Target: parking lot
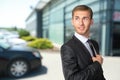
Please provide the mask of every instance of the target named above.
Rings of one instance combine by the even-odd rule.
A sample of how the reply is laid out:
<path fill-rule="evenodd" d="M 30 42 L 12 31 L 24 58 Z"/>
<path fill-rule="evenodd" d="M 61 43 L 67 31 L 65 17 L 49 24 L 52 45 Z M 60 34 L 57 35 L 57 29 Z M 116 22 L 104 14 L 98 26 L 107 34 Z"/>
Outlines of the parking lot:
<path fill-rule="evenodd" d="M 36 70 L 31 72 L 24 77 L 20 79 L 16 79 L 19 80 L 64 80 L 63 74 L 62 71 L 61 60 L 59 52 L 45 51 L 41 51 L 42 57 L 43 55 L 43 61 L 42 59 L 43 65 L 41 68 L 41 69 Z M 119 74 L 120 72 L 120 68 L 119 70 L 120 66 L 120 57 L 104 57 L 104 65 L 103 63 L 104 74 L 106 78 L 106 80 L 120 80 Z M 1 77 L 3 78 L 0 78 L 0 80 L 15 80 L 10 78 L 5 77 Z"/>

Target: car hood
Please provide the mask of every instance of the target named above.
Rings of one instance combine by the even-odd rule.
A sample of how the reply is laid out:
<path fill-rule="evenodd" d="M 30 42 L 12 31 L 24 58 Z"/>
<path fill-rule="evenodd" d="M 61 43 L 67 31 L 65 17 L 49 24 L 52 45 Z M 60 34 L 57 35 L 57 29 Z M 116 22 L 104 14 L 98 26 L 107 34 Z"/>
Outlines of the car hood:
<path fill-rule="evenodd" d="M 37 50 L 37 49 L 31 47 L 25 46 L 21 46 L 15 45 L 17 46 L 12 46 L 7 50 L 12 51 L 24 51 L 33 52 Z"/>

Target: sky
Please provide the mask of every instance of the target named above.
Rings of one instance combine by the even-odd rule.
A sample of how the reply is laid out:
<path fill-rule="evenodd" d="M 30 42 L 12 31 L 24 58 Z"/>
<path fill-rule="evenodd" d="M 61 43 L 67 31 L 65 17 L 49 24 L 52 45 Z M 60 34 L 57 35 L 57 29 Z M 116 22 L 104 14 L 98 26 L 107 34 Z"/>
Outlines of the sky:
<path fill-rule="evenodd" d="M 0 27 L 11 27 L 15 26 L 19 28 L 25 28 L 25 21 L 26 19 L 32 11 L 33 10 L 29 7 L 33 6 L 31 7 L 35 7 L 35 6 L 39 0 L 0 0 Z"/>

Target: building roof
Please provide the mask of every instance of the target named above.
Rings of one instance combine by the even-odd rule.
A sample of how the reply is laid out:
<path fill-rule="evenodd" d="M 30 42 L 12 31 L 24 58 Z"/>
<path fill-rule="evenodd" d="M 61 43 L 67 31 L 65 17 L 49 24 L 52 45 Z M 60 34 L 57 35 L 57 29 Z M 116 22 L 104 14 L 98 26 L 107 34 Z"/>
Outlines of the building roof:
<path fill-rule="evenodd" d="M 28 18 L 27 16 L 26 21 L 29 20 L 29 19 L 32 15 L 32 13 L 33 15 L 36 10 L 40 10 L 44 8 L 51 0 L 38 0 L 36 5 L 35 6 L 31 6 L 32 11 L 33 10 L 30 14 L 29 16 L 28 14 Z"/>

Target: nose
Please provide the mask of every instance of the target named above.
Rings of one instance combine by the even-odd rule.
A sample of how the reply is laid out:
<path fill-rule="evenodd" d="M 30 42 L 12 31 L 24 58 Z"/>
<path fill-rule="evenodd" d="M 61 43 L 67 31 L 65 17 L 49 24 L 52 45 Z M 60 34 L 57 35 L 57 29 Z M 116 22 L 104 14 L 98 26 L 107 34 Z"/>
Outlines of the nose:
<path fill-rule="evenodd" d="M 83 25 L 83 19 L 79 19 L 79 24 L 82 25 Z"/>

